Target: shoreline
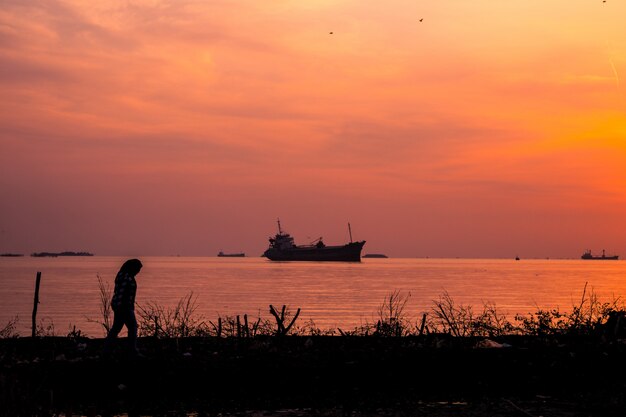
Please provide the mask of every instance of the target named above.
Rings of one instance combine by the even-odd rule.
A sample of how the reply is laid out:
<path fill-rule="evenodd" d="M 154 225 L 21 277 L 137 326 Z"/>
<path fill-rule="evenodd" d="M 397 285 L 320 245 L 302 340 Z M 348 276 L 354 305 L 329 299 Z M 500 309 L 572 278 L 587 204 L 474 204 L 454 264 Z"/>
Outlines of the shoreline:
<path fill-rule="evenodd" d="M 626 340 L 607 341 L 591 336 L 509 336 L 490 339 L 452 337 L 441 333 L 424 336 L 390 337 L 344 336 L 268 336 L 248 338 L 195 337 L 172 339 L 139 338 L 139 347 L 147 358 L 137 359 L 125 358 L 121 351 L 125 339 L 119 339 L 117 355 L 107 361 L 100 356 L 103 339 L 55 337 L 0 339 L 0 395 L 5 415 L 46 415 L 69 411 L 83 415 L 111 415 L 134 412 L 143 415 L 184 415 L 188 413 L 230 415 L 263 410 L 263 415 L 381 415 L 385 414 L 451 416 L 461 411 L 474 416 L 523 415 L 522 411 L 537 408 L 552 416 L 598 416 L 623 415 L 625 405 Z"/>

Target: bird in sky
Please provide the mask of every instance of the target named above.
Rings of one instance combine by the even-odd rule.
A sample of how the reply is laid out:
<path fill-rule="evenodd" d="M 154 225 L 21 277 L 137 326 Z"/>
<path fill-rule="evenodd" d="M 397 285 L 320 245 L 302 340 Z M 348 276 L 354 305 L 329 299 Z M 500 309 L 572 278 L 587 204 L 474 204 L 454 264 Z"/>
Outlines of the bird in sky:
<path fill-rule="evenodd" d="M 420 18 L 419 21 L 422 22 L 423 20 L 423 18 Z"/>
<path fill-rule="evenodd" d="M 328 33 L 332 35 L 334 33 L 332 31 Z"/>

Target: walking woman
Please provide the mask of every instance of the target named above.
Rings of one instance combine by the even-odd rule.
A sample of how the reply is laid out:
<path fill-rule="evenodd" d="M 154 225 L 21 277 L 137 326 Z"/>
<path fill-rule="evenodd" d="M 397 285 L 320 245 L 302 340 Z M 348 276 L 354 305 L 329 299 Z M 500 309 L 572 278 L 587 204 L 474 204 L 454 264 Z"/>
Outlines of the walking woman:
<path fill-rule="evenodd" d="M 104 349 L 104 355 L 109 356 L 112 344 L 124 326 L 126 326 L 128 333 L 128 351 L 131 357 L 142 357 L 137 348 L 137 321 L 135 315 L 135 300 L 137 285 L 135 277 L 140 271 L 143 265 L 138 259 L 128 259 L 121 267 L 115 278 L 115 282 L 114 293 L 111 302 L 111 307 L 114 313 L 114 320 L 105 340 Z"/>

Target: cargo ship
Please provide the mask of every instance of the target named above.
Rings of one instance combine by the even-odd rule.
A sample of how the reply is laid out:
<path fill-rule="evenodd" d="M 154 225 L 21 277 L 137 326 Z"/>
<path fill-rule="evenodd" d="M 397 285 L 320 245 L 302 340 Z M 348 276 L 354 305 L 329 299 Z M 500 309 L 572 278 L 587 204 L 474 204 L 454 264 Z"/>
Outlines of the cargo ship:
<path fill-rule="evenodd" d="M 596 256 L 592 255 L 591 250 L 587 250 L 581 257 L 581 259 L 588 260 L 618 260 L 620 256 L 616 255 L 612 255 L 608 256 L 605 254 L 605 250 L 602 250 L 602 255 L 600 256 Z"/>
<path fill-rule="evenodd" d="M 222 251 L 221 251 L 216 255 L 219 257 L 245 257 L 245 253 L 225 253 Z"/>
<path fill-rule="evenodd" d="M 307 245 L 296 245 L 292 236 L 282 230 L 280 220 L 278 220 L 278 233 L 269 239 L 270 246 L 262 255 L 272 261 L 320 261 L 357 262 L 361 262 L 361 251 L 366 241 L 352 241 L 352 236 L 350 224 L 348 225 L 350 236 L 350 242 L 343 245 L 326 245 L 321 237 L 311 244 Z"/>

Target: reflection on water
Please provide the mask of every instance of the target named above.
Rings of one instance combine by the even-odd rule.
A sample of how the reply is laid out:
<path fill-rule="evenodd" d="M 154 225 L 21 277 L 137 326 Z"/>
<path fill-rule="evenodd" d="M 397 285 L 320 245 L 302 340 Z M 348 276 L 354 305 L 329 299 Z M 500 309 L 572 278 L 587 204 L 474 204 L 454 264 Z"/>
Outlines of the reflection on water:
<path fill-rule="evenodd" d="M 562 311 L 570 311 L 572 306 L 579 303 L 585 283 L 603 301 L 610 301 L 625 294 L 626 261 L 449 259 L 365 259 L 360 263 L 275 262 L 262 258 L 141 257 L 144 267 L 138 277 L 137 303 L 156 302 L 165 306 L 173 306 L 183 297 L 191 292 L 197 297 L 198 314 L 215 321 L 218 316 L 245 314 L 270 318 L 269 305 L 279 306 L 286 305 L 295 311 L 299 306 L 302 310 L 299 323 L 312 319 L 317 327 L 347 329 L 375 320 L 376 310 L 390 292 L 397 290 L 409 293 L 408 313 L 415 319 L 431 309 L 434 301 L 447 291 L 456 303 L 481 307 L 486 302 L 495 303 L 499 311 L 511 319 L 517 313 L 526 314 L 540 308 L 558 308 Z M 0 327 L 18 314 L 20 334 L 29 335 L 36 271 L 42 272 L 38 317 L 53 320 L 58 334 L 65 334 L 71 323 L 91 337 L 102 337 L 104 332 L 96 324 L 87 320 L 99 318 L 98 274 L 112 287 L 115 274 L 125 258 L 96 256 L 63 258 L 0 258 Z"/>

